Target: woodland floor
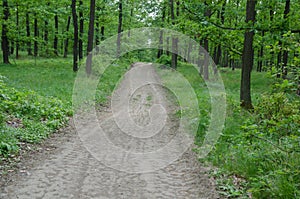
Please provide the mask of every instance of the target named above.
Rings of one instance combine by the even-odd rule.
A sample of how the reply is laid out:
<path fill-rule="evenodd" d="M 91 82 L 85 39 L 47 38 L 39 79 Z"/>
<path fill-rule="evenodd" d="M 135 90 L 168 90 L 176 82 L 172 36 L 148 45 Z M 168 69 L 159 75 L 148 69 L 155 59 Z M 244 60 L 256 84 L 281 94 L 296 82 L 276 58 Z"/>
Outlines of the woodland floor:
<path fill-rule="evenodd" d="M 208 169 L 200 164 L 191 148 L 175 161 L 163 168 L 153 171 L 142 173 L 130 173 L 109 167 L 96 159 L 86 148 L 75 128 L 72 120 L 69 127 L 55 134 L 38 147 L 38 152 L 27 152 L 15 167 L 16 172 L 10 171 L 1 178 L 0 198 L 67 198 L 183 198 L 220 198 L 216 191 L 213 180 L 208 177 L 207 173 Z M 173 115 L 179 108 L 169 100 L 164 89 L 158 86 L 147 84 L 134 91 L 134 94 L 129 103 L 132 118 L 137 125 L 145 127 L 154 119 L 160 117 L 159 110 L 156 114 L 155 109 L 148 110 L 155 104 L 159 104 L 167 110 L 165 125 L 157 134 L 142 139 L 122 133 L 113 116 L 120 113 L 119 118 L 124 118 L 120 112 L 116 113 L 110 107 L 98 109 L 99 124 L 113 144 L 128 151 L 141 152 L 155 150 L 169 143 L 179 125 L 179 119 Z M 121 102 L 126 94 L 142 82 L 148 81 L 159 82 L 159 78 L 151 64 L 137 63 L 125 76 L 115 93 L 116 99 L 115 103 L 118 110 L 125 110 L 128 104 Z M 128 164 L 128 157 L 124 157 L 118 164 Z M 157 158 L 158 165 L 165 160 Z"/>

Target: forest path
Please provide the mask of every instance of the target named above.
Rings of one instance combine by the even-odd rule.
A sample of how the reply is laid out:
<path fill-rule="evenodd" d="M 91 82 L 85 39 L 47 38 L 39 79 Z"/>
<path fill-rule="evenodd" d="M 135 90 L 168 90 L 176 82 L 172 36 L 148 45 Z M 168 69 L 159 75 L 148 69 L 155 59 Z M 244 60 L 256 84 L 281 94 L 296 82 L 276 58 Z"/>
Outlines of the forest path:
<path fill-rule="evenodd" d="M 175 161 L 160 169 L 144 173 L 130 173 L 109 167 L 99 161 L 88 151 L 76 132 L 75 127 L 69 127 L 67 134 L 61 138 L 57 138 L 52 142 L 54 150 L 49 153 L 42 155 L 34 159 L 23 175 L 18 175 L 9 183 L 0 189 L 0 198 L 20 198 L 24 199 L 41 198 L 57 199 L 70 198 L 127 198 L 131 199 L 146 198 L 196 198 L 194 199 L 207 198 L 211 199 L 220 198 L 215 190 L 214 183 L 205 173 L 208 169 L 200 165 L 191 149 L 187 151 Z M 122 102 L 123 98 L 122 95 L 132 88 L 144 81 L 159 82 L 159 78 L 151 64 L 136 63 L 132 69 L 127 73 L 116 91 L 112 102 L 115 110 L 109 109 L 98 113 L 100 125 L 112 143 L 117 146 L 125 149 L 129 151 L 142 152 L 155 150 L 169 143 L 172 139 L 179 124 L 178 118 L 174 117 L 174 114 L 179 108 L 169 100 L 164 89 L 160 86 L 153 84 L 146 85 L 136 89 L 130 99 L 129 104 Z M 126 106 L 130 106 L 130 115 L 135 124 L 141 127 L 152 127 L 142 132 L 150 133 L 143 138 L 136 137 L 139 132 L 135 132 L 135 136 L 129 135 L 123 132 L 115 121 L 112 115 L 116 114 L 119 119 L 125 118 L 121 110 L 126 110 Z M 155 119 L 164 120 L 165 127 L 161 128 L 150 125 Z M 159 104 L 167 111 L 167 118 L 161 118 L 161 108 L 153 108 L 155 104 Z M 121 169 L 123 165 L 128 164 L 126 157 L 117 162 L 121 165 L 114 166 Z M 151 129 L 160 132 L 152 136 Z M 158 158 L 157 163 L 163 162 L 164 160 Z M 123 119 L 124 125 L 130 121 Z"/>

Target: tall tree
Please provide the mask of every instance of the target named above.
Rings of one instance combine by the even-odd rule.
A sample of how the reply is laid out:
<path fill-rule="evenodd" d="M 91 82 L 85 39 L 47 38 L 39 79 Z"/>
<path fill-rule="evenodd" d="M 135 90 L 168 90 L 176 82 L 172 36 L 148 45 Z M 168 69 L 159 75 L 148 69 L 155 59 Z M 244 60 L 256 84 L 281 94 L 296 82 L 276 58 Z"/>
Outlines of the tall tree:
<path fill-rule="evenodd" d="M 72 12 L 73 23 L 74 31 L 74 35 L 73 52 L 73 70 L 74 72 L 78 71 L 78 22 L 76 10 L 76 0 L 72 0 L 72 6 L 71 4 Z"/>
<path fill-rule="evenodd" d="M 55 55 L 58 55 L 58 31 L 59 25 L 58 16 L 57 12 L 55 12 L 54 21 L 55 27 L 54 42 L 53 44 L 54 52 Z"/>
<path fill-rule="evenodd" d="M 34 56 L 37 57 L 38 55 L 38 38 L 39 40 L 38 35 L 38 20 L 36 12 L 34 15 Z"/>
<path fill-rule="evenodd" d="M 68 34 L 65 40 L 64 47 L 64 58 L 67 58 L 68 54 L 69 39 L 69 38 Z M 66 29 L 67 35 L 69 32 L 69 31 L 71 20 L 71 16 L 68 16 L 67 25 Z"/>
<path fill-rule="evenodd" d="M 27 44 L 27 51 L 29 56 L 30 56 L 32 55 L 31 42 L 30 36 L 31 38 L 30 26 L 29 11 L 28 11 L 26 13 L 26 28 Z M 28 10 L 28 7 L 27 9 Z"/>
<path fill-rule="evenodd" d="M 86 63 L 86 72 L 89 76 L 91 74 L 92 68 L 92 52 L 93 48 L 94 34 L 94 30 L 95 12 L 95 0 L 91 0 L 90 3 L 90 17 L 89 24 L 88 37 L 87 54 L 88 55 Z"/>
<path fill-rule="evenodd" d="M 253 24 L 245 31 L 244 38 L 244 45 L 242 59 L 242 73 L 241 80 L 240 95 L 241 107 L 242 107 L 249 110 L 253 108 L 251 98 L 251 71 L 253 67 L 254 57 L 253 43 L 254 33 L 253 26 L 255 22 L 255 18 L 256 12 L 255 10 L 256 0 L 247 0 L 246 13 L 246 23 L 249 24 Z"/>
<path fill-rule="evenodd" d="M 284 15 L 284 27 L 287 31 L 289 28 L 289 23 L 288 19 L 290 11 L 290 0 L 286 0 Z M 288 50 L 285 48 L 283 52 L 283 60 L 282 71 L 283 75 L 282 75 L 284 79 L 287 75 L 287 67 L 286 69 L 288 62 Z"/>
<path fill-rule="evenodd" d="M 83 59 L 83 39 L 84 27 L 84 23 L 83 6 L 83 1 L 81 0 L 79 0 L 79 20 L 80 22 L 79 33 L 80 31 L 79 36 L 79 44 L 78 48 L 79 54 L 79 58 L 80 60 Z"/>
<path fill-rule="evenodd" d="M 117 55 L 115 56 L 119 57 L 120 56 L 121 40 L 122 27 L 123 21 L 123 5 L 122 0 L 119 0 L 119 15 L 118 20 L 119 18 L 118 26 L 118 30 L 117 45 Z"/>
<path fill-rule="evenodd" d="M 174 70 L 175 69 L 177 68 L 178 54 L 177 56 L 178 50 L 178 38 L 176 36 L 172 36 L 172 51 L 171 66 Z M 175 25 L 175 17 L 174 4 L 174 0 L 170 0 L 170 9 L 171 15 L 172 25 Z"/>
<path fill-rule="evenodd" d="M 164 37 L 163 32 L 163 30 L 160 31 L 159 43 L 159 47 L 157 56 L 158 60 L 163 54 L 163 48 L 162 50 L 163 44 L 163 35 Z M 166 8 L 165 4 L 163 4 L 162 11 L 162 19 L 161 17 L 162 21 L 162 27 L 164 27 L 165 18 L 166 12 Z"/>
<path fill-rule="evenodd" d="M 17 32 L 16 47 L 16 59 L 20 58 L 19 57 L 19 49 L 20 45 L 19 38 L 20 34 L 19 25 L 19 6 L 17 1 L 16 8 L 16 20 Z"/>
<path fill-rule="evenodd" d="M 3 63 L 7 64 L 11 63 L 9 61 L 9 43 L 7 34 L 8 32 L 7 26 L 9 15 L 9 9 L 7 0 L 3 0 L 2 2 L 3 8 L 3 13 L 2 30 L 2 43 L 3 59 Z"/>

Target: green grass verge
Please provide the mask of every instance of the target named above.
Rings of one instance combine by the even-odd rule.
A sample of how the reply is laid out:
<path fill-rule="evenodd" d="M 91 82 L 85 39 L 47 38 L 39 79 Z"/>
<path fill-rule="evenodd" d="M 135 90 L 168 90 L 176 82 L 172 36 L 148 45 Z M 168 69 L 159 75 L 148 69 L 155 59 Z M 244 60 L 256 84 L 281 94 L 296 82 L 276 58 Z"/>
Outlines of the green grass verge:
<path fill-rule="evenodd" d="M 220 71 L 225 85 L 227 96 L 227 115 L 225 124 L 225 128 L 213 151 L 203 161 L 207 161 L 219 168 L 210 174 L 216 178 L 219 190 L 222 195 L 228 198 L 300 198 L 300 112 L 299 110 L 300 106 L 299 99 L 289 92 L 289 84 L 285 81 L 278 80 L 273 78 L 267 73 L 252 72 L 252 83 L 251 81 L 253 103 L 255 107 L 254 111 L 250 113 L 241 109 L 239 105 L 240 74 L 240 70 L 233 71 L 223 67 Z M 198 73 L 193 66 L 180 62 L 177 71 L 184 75 L 193 87 L 198 98 L 200 113 L 199 119 L 200 123 L 195 139 L 195 144 L 201 144 L 207 127 L 210 121 L 210 106 L 208 92 L 203 81 L 199 78 Z"/>
<path fill-rule="evenodd" d="M 0 65 L 0 76 L 2 76 L 0 82 L 0 156 L 6 156 L 17 153 L 21 142 L 34 143 L 38 143 L 49 136 L 53 132 L 67 124 L 68 117 L 72 115 L 72 94 L 74 82 L 76 75 L 72 70 L 72 60 L 59 58 L 53 59 L 33 59 L 24 57 L 22 60 L 17 60 L 14 64 L 8 65 Z M 131 60 L 125 58 L 117 61 L 102 74 L 96 93 L 97 104 L 105 104 L 122 75 L 125 73 L 130 65 Z"/>

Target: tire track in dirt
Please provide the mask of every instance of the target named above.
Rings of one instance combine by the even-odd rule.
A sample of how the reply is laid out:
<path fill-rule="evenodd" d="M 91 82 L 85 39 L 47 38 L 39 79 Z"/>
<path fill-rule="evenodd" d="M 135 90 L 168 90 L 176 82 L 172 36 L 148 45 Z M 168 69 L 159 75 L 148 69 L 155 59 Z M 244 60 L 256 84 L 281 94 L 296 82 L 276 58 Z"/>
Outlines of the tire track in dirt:
<path fill-rule="evenodd" d="M 28 176 L 20 176 L 6 186 L 1 188 L 0 198 L 20 198 L 24 199 L 39 198 L 101 198 L 190 198 L 220 198 L 215 190 L 213 181 L 205 174 L 207 168 L 201 166 L 191 149 L 185 152 L 178 160 L 159 170 L 146 173 L 126 173 L 106 166 L 96 159 L 87 151 L 82 142 L 75 133 L 68 140 L 58 145 L 56 150 L 46 158 L 40 161 L 38 159 L 34 167 L 30 169 Z M 130 97 L 129 103 L 131 120 L 138 126 L 143 127 L 150 126 L 155 118 L 161 118 L 159 110 L 153 109 L 153 105 L 160 104 L 168 112 L 162 128 L 153 127 L 159 133 L 152 135 L 150 130 L 145 132 L 151 136 L 140 138 L 125 133 L 115 121 L 115 115 L 120 114 L 117 110 L 121 110 L 127 105 L 121 102 L 126 89 L 130 89 L 144 81 L 149 79 L 159 83 L 159 79 L 155 72 L 154 68 L 149 64 L 137 63 L 127 75 L 121 83 L 115 94 L 115 101 L 111 103 L 115 105 L 116 110 L 103 111 L 98 113 L 100 125 L 105 131 L 106 135 L 113 144 L 128 151 L 137 152 L 143 152 L 152 151 L 160 148 L 172 140 L 179 125 L 178 118 L 174 117 L 174 113 L 179 109 L 173 103 L 167 100 L 166 94 L 163 88 L 154 84 L 150 84 L 137 89 Z M 124 156 L 122 162 L 126 163 L 130 159 Z M 123 118 L 121 114 L 119 118 Z M 140 132 L 136 131 L 136 135 Z M 122 122 L 129 122 L 125 120 Z"/>

